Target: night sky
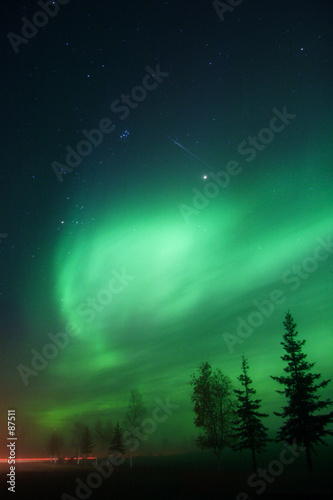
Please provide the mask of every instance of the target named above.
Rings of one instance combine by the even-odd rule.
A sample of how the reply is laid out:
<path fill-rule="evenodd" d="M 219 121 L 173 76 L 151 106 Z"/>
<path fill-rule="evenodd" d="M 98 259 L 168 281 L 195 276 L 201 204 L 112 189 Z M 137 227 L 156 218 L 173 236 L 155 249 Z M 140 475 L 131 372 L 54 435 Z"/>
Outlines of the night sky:
<path fill-rule="evenodd" d="M 123 421 L 131 389 L 140 389 L 149 415 L 159 399 L 179 406 L 150 438 L 158 450 L 166 436 L 174 446 L 196 434 L 188 382 L 200 363 L 206 361 L 230 377 L 238 389 L 242 352 L 248 358 L 252 380 L 266 412 L 279 411 L 284 402 L 269 375 L 282 375 L 281 344 L 285 312 L 290 309 L 314 369 L 327 379 L 332 375 L 333 274 L 332 189 L 332 135 L 331 4 L 325 0 L 285 2 L 243 1 L 223 14 L 217 12 L 212 2 L 169 1 L 113 2 L 64 1 L 56 15 L 35 17 L 44 27 L 24 31 L 31 37 L 22 42 L 23 15 L 29 21 L 41 8 L 35 1 L 16 1 L 2 5 L 1 152 L 0 294 L 1 298 L 1 426 L 5 425 L 8 407 L 17 409 L 17 422 L 29 443 L 55 429 L 66 429 L 76 419 L 93 424 L 96 419 Z M 48 366 L 22 377 L 23 366 L 32 370 L 33 349 L 39 352 L 59 333 L 65 348 L 49 350 Z M 273 415 L 265 422 L 273 433 L 281 422 Z M 332 398 L 331 385 L 321 394 Z"/>

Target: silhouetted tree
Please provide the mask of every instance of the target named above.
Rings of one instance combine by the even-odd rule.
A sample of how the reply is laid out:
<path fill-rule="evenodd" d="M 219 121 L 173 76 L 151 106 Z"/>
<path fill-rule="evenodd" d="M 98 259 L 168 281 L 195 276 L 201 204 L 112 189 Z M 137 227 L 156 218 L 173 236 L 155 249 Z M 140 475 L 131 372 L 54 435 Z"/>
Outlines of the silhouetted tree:
<path fill-rule="evenodd" d="M 331 399 L 321 400 L 317 394 L 318 389 L 324 388 L 331 380 L 325 380 L 317 384 L 314 382 L 322 376 L 318 374 L 312 374 L 311 370 L 315 363 L 310 363 L 305 360 L 307 356 L 301 351 L 306 340 L 297 340 L 296 324 L 289 311 L 285 317 L 284 325 L 286 330 L 283 336 L 284 341 L 280 342 L 287 353 L 280 358 L 288 363 L 284 370 L 287 376 L 271 376 L 272 379 L 286 387 L 282 390 L 276 390 L 280 394 L 284 394 L 287 400 L 287 405 L 283 407 L 282 413 L 273 412 L 277 415 L 282 417 L 284 421 L 277 434 L 277 441 L 285 440 L 289 444 L 295 441 L 298 446 L 305 446 L 308 470 L 312 471 L 312 463 L 311 450 L 315 453 L 314 445 L 322 444 L 327 445 L 322 438 L 327 435 L 333 436 L 333 432 L 324 428 L 333 421 L 333 412 L 316 415 L 314 414 L 332 405 Z"/>
<path fill-rule="evenodd" d="M 50 457 L 51 463 L 54 458 L 59 458 L 62 446 L 63 446 L 63 439 L 61 435 L 55 430 L 57 429 L 53 429 L 53 431 L 50 437 L 49 438 L 47 445 L 48 450 L 50 454 Z"/>
<path fill-rule="evenodd" d="M 143 405 L 141 393 L 137 390 L 132 390 L 129 402 L 127 414 L 126 414 L 123 425 L 125 431 L 123 435 L 123 445 L 125 441 L 127 446 L 129 444 L 130 460 L 130 467 L 132 467 L 132 456 L 133 452 L 137 449 L 138 442 L 137 437 L 138 431 L 141 435 L 142 431 L 142 422 L 145 415 L 146 411 Z"/>
<path fill-rule="evenodd" d="M 91 431 L 88 426 L 85 426 L 85 427 L 82 434 L 81 441 L 81 446 L 80 446 L 82 454 L 85 455 L 86 460 L 89 454 L 90 455 L 92 451 L 95 446 L 95 444 L 93 440 L 93 435 Z"/>
<path fill-rule="evenodd" d="M 110 447 L 108 451 L 109 453 L 114 455 L 118 458 L 121 453 L 124 453 L 123 436 L 123 432 L 117 421 L 117 424 L 114 430 L 113 436 L 112 438 Z"/>
<path fill-rule="evenodd" d="M 96 454 L 103 448 L 105 443 L 103 433 L 104 435 L 104 426 L 102 421 L 99 417 L 95 422 L 93 429 L 93 431 L 96 443 L 97 451 L 96 449 Z"/>
<path fill-rule="evenodd" d="M 85 427 L 83 423 L 79 422 L 75 422 L 72 429 L 72 442 L 75 449 L 75 453 L 77 456 L 77 464 L 79 464 L 82 451 L 82 443 L 83 435 Z"/>
<path fill-rule="evenodd" d="M 114 427 L 110 421 L 106 422 L 104 422 L 100 419 L 99 419 L 95 422 L 94 429 L 94 433 L 97 444 L 100 451 L 104 450 L 105 453 L 105 443 L 110 443 L 112 439 L 114 430 Z"/>
<path fill-rule="evenodd" d="M 261 406 L 261 400 L 252 398 L 256 394 L 256 390 L 251 387 L 252 381 L 248 374 L 248 370 L 249 366 L 247 360 L 243 354 L 242 359 L 242 372 L 238 379 L 241 383 L 244 389 L 242 390 L 235 390 L 238 400 L 238 407 L 236 411 L 237 417 L 234 431 L 235 433 L 236 442 L 233 447 L 236 450 L 250 449 L 252 456 L 252 461 L 254 472 L 256 469 L 256 454 L 265 450 L 268 439 L 267 432 L 268 428 L 263 425 L 260 419 L 269 415 L 258 411 Z"/>
<path fill-rule="evenodd" d="M 199 366 L 199 375 L 192 374 L 190 383 L 193 387 L 193 392 L 190 398 L 194 404 L 194 411 L 196 415 L 194 419 L 195 426 L 203 430 L 203 434 L 196 439 L 197 445 L 202 449 L 207 449 L 212 448 L 217 458 L 218 466 L 220 470 L 220 454 L 222 449 L 226 446 L 231 446 L 233 442 L 232 429 L 234 424 L 236 404 L 230 379 L 226 376 L 218 369 L 213 372 L 210 365 L 207 361 Z"/>

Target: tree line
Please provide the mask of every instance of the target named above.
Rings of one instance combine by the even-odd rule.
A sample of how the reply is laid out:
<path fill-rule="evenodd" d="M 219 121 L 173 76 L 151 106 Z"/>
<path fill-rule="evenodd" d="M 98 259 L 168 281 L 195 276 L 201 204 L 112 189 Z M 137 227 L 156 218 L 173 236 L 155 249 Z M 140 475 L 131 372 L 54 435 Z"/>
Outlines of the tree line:
<path fill-rule="evenodd" d="M 220 468 L 220 456 L 223 449 L 228 447 L 235 451 L 249 450 L 251 456 L 252 468 L 256 470 L 257 455 L 266 450 L 269 440 L 305 449 L 308 470 L 312 471 L 312 456 L 317 445 L 326 444 L 324 437 L 333 435 L 333 431 L 326 427 L 333 422 L 333 412 L 326 413 L 322 412 L 333 403 L 330 399 L 321 399 L 317 391 L 326 387 L 330 380 L 319 381 L 322 375 L 311 372 L 314 364 L 306 361 L 307 356 L 302 350 L 305 340 L 298 340 L 298 333 L 292 315 L 288 312 L 283 323 L 285 328 L 282 345 L 286 353 L 280 358 L 286 363 L 283 376 L 269 376 L 283 388 L 275 391 L 285 397 L 285 404 L 280 412 L 273 412 L 283 420 L 274 440 L 268 437 L 268 429 L 263 422 L 269 415 L 261 411 L 261 399 L 256 398 L 256 392 L 249 374 L 249 362 L 243 353 L 241 361 L 241 372 L 238 378 L 242 389 L 234 389 L 231 379 L 219 369 L 213 370 L 208 361 L 200 364 L 197 373 L 191 375 L 189 383 L 192 387 L 191 399 L 195 416 L 194 423 L 201 432 L 195 441 L 197 446 L 202 449 L 212 449 L 217 458 L 218 468 Z M 115 427 L 110 422 L 104 423 L 98 420 L 93 429 L 81 422 L 75 422 L 71 430 L 72 440 L 72 447 L 75 451 L 77 463 L 81 462 L 80 457 L 87 459 L 95 451 L 96 446 L 117 458 L 127 450 L 130 456 L 130 466 L 132 467 L 133 455 L 137 448 L 138 437 L 144 434 L 142 425 L 146 413 L 141 394 L 138 390 L 131 390 L 127 412 L 121 426 L 118 421 Z M 48 441 L 48 447 L 51 457 L 59 457 L 63 444 L 63 438 L 54 430 Z"/>
<path fill-rule="evenodd" d="M 241 373 L 238 379 L 243 389 L 233 389 L 231 380 L 218 369 L 214 370 L 207 361 L 199 366 L 198 374 L 192 374 L 189 384 L 193 387 L 191 398 L 195 415 L 194 422 L 196 427 L 202 430 L 196 441 L 200 449 L 212 449 L 217 458 L 218 468 L 220 468 L 220 455 L 223 448 L 228 447 L 238 451 L 246 449 L 251 453 L 253 470 L 256 470 L 256 456 L 265 450 L 269 439 L 267 433 L 268 429 L 261 420 L 270 416 L 260 411 L 262 400 L 255 398 L 256 391 L 252 386 L 252 381 L 250 377 L 248 360 L 242 354 Z M 298 340 L 298 333 L 292 315 L 288 312 L 283 323 L 285 328 L 282 345 L 286 353 L 280 358 L 286 363 L 284 370 L 285 374 L 281 376 L 269 376 L 284 388 L 275 391 L 285 397 L 285 404 L 280 412 L 273 412 L 283 420 L 274 441 L 305 448 L 308 471 L 312 471 L 312 455 L 315 451 L 314 447 L 321 444 L 327 445 L 323 438 L 333 435 L 333 432 L 326 427 L 333 422 L 333 412 L 325 413 L 321 411 L 332 405 L 331 399 L 321 399 L 317 391 L 327 386 L 330 380 L 317 381 L 322 376 L 311 372 L 315 363 L 306 362 L 307 355 L 302 350 L 305 340 Z"/>
<path fill-rule="evenodd" d="M 137 390 L 132 390 L 129 401 L 127 413 L 121 427 L 118 421 L 115 427 L 109 422 L 103 424 L 101 420 L 97 420 L 93 429 L 86 424 L 79 422 L 75 422 L 71 430 L 72 440 L 71 444 L 75 451 L 76 460 L 79 465 L 81 458 L 86 460 L 92 454 L 98 443 L 101 448 L 106 450 L 108 454 L 119 458 L 119 455 L 125 452 L 125 448 L 128 449 L 130 456 L 130 465 L 132 468 L 133 458 L 133 453 L 136 448 L 137 436 L 142 433 L 142 422 L 146 412 L 143 402 L 141 393 Z M 56 457 L 60 456 L 64 443 L 63 437 L 54 429 L 48 441 L 48 450 L 51 457 L 51 461 Z"/>

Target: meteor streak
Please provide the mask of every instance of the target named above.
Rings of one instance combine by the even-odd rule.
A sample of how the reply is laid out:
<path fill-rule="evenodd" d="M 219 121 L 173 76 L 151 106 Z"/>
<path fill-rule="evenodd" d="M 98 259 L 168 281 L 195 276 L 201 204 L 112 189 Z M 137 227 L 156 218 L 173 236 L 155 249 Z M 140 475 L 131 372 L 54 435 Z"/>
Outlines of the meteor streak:
<path fill-rule="evenodd" d="M 197 156 L 172 138 L 168 137 L 168 138 L 178 146 L 184 150 L 189 154 L 195 158 L 207 167 L 215 172 L 215 169 L 202 160 Z"/>

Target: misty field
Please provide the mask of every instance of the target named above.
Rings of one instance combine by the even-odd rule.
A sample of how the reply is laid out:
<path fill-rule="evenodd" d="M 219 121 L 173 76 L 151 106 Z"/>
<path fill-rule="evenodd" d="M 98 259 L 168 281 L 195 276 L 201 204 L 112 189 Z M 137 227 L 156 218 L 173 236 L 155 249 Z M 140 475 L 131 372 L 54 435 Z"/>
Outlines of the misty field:
<path fill-rule="evenodd" d="M 198 456 L 179 455 L 166 457 L 137 457 L 131 469 L 126 461 L 123 465 L 115 467 L 109 477 L 103 478 L 92 464 L 75 464 L 25 463 L 17 465 L 15 499 L 60 500 L 91 499 L 162 499 L 186 500 L 199 499 L 218 499 L 249 500 L 255 498 L 279 500 L 283 498 L 293 500 L 327 499 L 332 498 L 333 488 L 329 466 L 318 468 L 311 479 L 299 463 L 293 464 L 275 478 L 269 477 L 271 483 L 261 480 L 260 485 L 265 489 L 259 494 L 259 483 L 251 487 L 247 483 L 250 474 L 243 462 L 238 464 L 228 460 L 219 474 L 212 460 L 203 462 L 198 460 Z M 12 498 L 6 487 L 7 464 L 2 464 L 0 470 L 2 498 Z"/>

